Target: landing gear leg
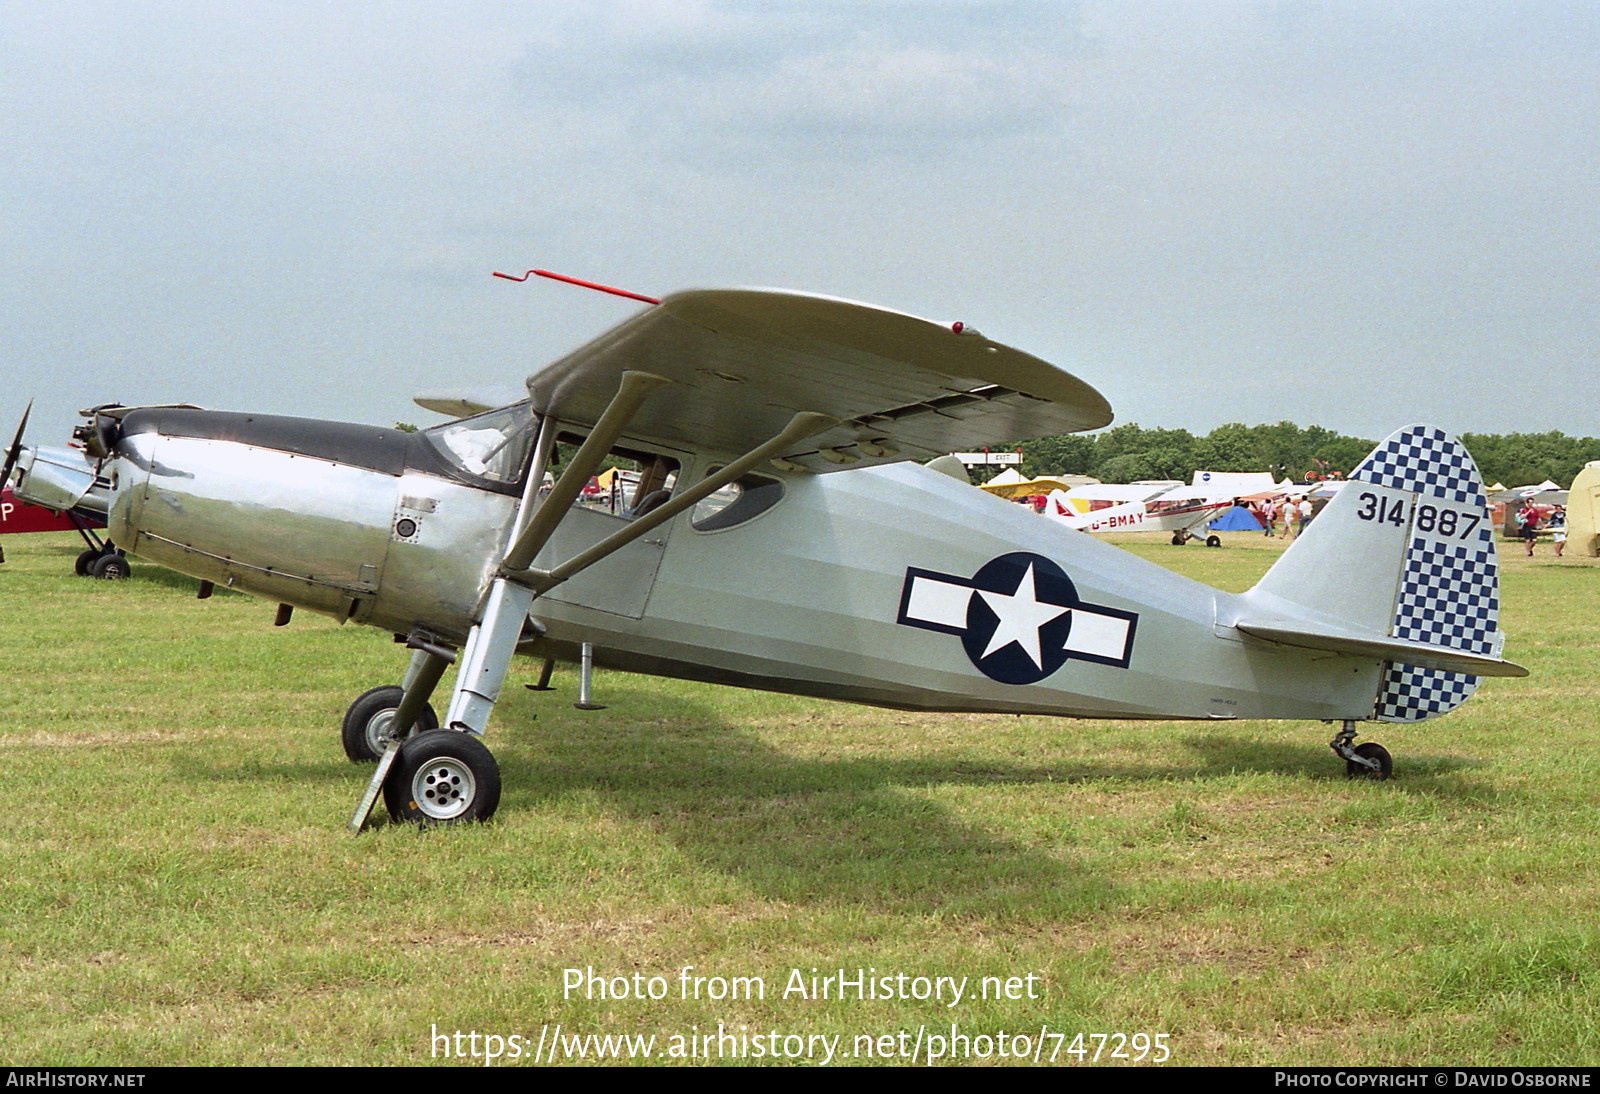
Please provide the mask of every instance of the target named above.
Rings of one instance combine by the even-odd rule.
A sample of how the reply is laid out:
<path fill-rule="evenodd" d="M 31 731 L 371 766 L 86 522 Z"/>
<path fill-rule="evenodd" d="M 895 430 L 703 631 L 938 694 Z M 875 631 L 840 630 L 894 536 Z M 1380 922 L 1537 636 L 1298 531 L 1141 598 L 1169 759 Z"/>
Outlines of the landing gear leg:
<path fill-rule="evenodd" d="M 122 552 L 109 540 L 103 540 L 97 536 L 87 522 L 77 514 L 68 512 L 67 516 L 86 545 L 86 549 L 75 558 L 74 571 L 77 576 L 109 577 L 116 579 L 128 577 L 131 571 Z M 102 573 L 96 568 L 105 558 L 115 557 L 121 560 L 116 564 L 108 564 L 114 569 L 121 567 L 120 572 Z"/>
<path fill-rule="evenodd" d="M 407 645 L 426 657 L 414 657 L 411 668 L 407 675 L 407 683 L 391 718 L 391 725 L 410 728 L 414 724 L 449 665 L 455 661 L 455 652 L 436 644 L 430 638 L 414 632 Z M 405 737 L 399 733 L 392 733 L 360 802 L 348 825 L 351 832 L 358 832 L 363 828 L 399 754 Z M 496 774 L 494 799 L 498 800 L 498 779 Z"/>
<path fill-rule="evenodd" d="M 1358 746 L 1353 744 L 1356 733 L 1354 721 L 1344 720 L 1340 731 L 1330 743 L 1332 750 L 1346 761 L 1347 776 L 1353 778 L 1365 778 L 1377 781 L 1388 780 L 1392 771 L 1392 758 L 1384 747 L 1374 742 L 1366 742 Z"/>
<path fill-rule="evenodd" d="M 500 579 L 492 584 L 482 621 L 472 628 L 465 646 L 446 718 L 446 728 L 460 729 L 480 738 L 486 730 L 490 714 L 498 697 L 518 641 L 522 634 L 535 595 L 530 588 Z"/>
<path fill-rule="evenodd" d="M 464 647 L 444 729 L 427 730 L 405 739 L 392 735 L 349 828 L 358 832 L 364 825 L 381 789 L 391 818 L 426 824 L 446 824 L 487 820 L 497 808 L 501 786 L 497 763 L 481 739 L 533 600 L 533 590 L 499 579 L 492 586 L 483 621 L 473 628 Z M 414 634 L 408 644 L 416 653 L 408 672 L 404 693 L 390 720 L 392 726 L 411 726 L 455 657 L 454 653 Z"/>

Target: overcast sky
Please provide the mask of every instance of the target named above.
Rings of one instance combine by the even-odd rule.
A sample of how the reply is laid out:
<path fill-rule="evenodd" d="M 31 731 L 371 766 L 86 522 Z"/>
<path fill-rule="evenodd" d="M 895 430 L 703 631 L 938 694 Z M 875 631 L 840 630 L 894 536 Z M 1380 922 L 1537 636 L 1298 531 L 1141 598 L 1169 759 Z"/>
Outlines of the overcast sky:
<path fill-rule="evenodd" d="M 1044 2 L 645 0 L 478 3 L 0 1 L 0 416 L 38 397 L 30 439 L 59 444 L 81 405 L 166 401 L 383 423 L 439 420 L 408 402 L 416 394 L 517 386 L 530 370 L 623 320 L 638 305 L 549 283 L 497 281 L 490 271 L 546 267 L 656 295 L 691 286 L 768 285 L 851 297 L 978 328 L 1072 371 L 1104 392 L 1121 420 L 1205 432 L 1224 422 L 1298 421 L 1374 438 L 1415 419 L 1459 431 L 1600 433 L 1600 4 L 1423 0 Z"/>

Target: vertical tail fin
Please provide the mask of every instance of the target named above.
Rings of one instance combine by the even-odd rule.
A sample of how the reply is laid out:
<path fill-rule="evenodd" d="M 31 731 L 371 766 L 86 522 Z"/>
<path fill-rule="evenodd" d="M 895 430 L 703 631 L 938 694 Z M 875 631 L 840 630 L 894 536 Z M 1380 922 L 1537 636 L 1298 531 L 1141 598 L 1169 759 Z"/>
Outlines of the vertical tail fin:
<path fill-rule="evenodd" d="M 1379 445 L 1353 473 L 1347 484 L 1255 588 L 1245 594 L 1240 629 L 1256 636 L 1386 659 L 1372 717 L 1382 721 L 1418 721 L 1448 712 L 1473 694 L 1480 675 L 1525 675 L 1521 668 L 1499 660 L 1497 564 L 1493 532 L 1480 476 L 1467 450 L 1441 429 L 1419 425 L 1399 430 Z"/>

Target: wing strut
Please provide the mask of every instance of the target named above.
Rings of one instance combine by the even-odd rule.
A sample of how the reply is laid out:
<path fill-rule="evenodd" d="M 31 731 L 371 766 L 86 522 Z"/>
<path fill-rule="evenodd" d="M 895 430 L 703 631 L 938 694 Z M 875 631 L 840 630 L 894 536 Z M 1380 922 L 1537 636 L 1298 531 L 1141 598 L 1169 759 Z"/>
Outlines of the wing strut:
<path fill-rule="evenodd" d="M 758 465 L 789 449 L 799 441 L 838 425 L 838 419 L 828 415 L 810 412 L 798 412 L 779 434 L 687 489 L 674 494 L 672 498 L 601 541 L 550 570 L 512 568 L 509 554 L 502 574 L 512 580 L 528 584 L 540 595 L 596 563 L 734 481 Z"/>
<path fill-rule="evenodd" d="M 665 378 L 631 369 L 623 374 L 616 394 L 548 495 L 523 524 L 528 505 L 537 497 L 538 481 L 530 481 L 513 527 L 519 529 L 492 582 L 478 622 L 471 629 L 461 651 L 459 667 L 445 723 L 449 728 L 482 736 L 537 597 L 691 507 L 759 464 L 791 448 L 796 442 L 838 425 L 837 417 L 813 412 L 797 412 L 779 433 L 606 539 L 549 570 L 530 569 L 531 562 L 549 541 L 582 489 L 648 396 Z M 429 647 L 419 671 L 410 674 L 397 715 L 415 712 L 425 702 L 446 668 L 449 652 Z M 359 832 L 398 749 L 398 738 L 386 752 L 349 827 Z M 554 431 L 553 414 L 543 422 L 533 464 L 540 481 Z"/>
<path fill-rule="evenodd" d="M 523 516 L 530 500 L 536 497 L 539 483 L 530 479 L 515 525 L 521 527 L 501 563 L 500 572 L 491 585 L 478 623 L 472 627 L 465 642 L 445 725 L 482 736 L 537 592 L 525 583 L 510 579 L 507 575 L 527 568 L 570 510 L 582 490 L 652 390 L 667 381 L 662 377 L 636 369 L 623 372 L 617 391 L 588 436 L 552 488 L 523 526 Z M 541 478 L 553 432 L 553 413 L 542 422 L 535 469 Z"/>
<path fill-rule="evenodd" d="M 482 735 L 535 598 L 639 538 L 770 458 L 791 448 L 798 441 L 837 425 L 839 420 L 826 414 L 797 412 L 780 433 L 607 538 L 548 571 L 529 569 L 534 556 L 546 545 L 582 489 L 650 392 L 665 381 L 659 376 L 630 370 L 624 374 L 617 393 L 589 436 L 507 552 L 489 592 L 479 623 L 472 628 L 464 648 L 445 725 Z"/>
<path fill-rule="evenodd" d="M 600 465 L 653 388 L 668 382 L 664 377 L 636 370 L 624 371 L 616 394 L 550 492 L 538 506 L 532 518 L 510 547 L 502 563 L 502 571 L 524 571 L 564 518 L 588 481 L 599 469 Z"/>

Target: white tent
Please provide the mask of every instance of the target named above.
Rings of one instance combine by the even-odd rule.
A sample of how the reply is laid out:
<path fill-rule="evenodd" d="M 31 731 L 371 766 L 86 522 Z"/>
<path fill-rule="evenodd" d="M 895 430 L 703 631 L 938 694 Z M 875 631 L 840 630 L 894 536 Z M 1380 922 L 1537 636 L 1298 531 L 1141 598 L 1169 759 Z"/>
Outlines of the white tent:
<path fill-rule="evenodd" d="M 997 487 L 1012 485 L 1026 481 L 1014 466 L 1008 466 L 984 485 Z"/>

